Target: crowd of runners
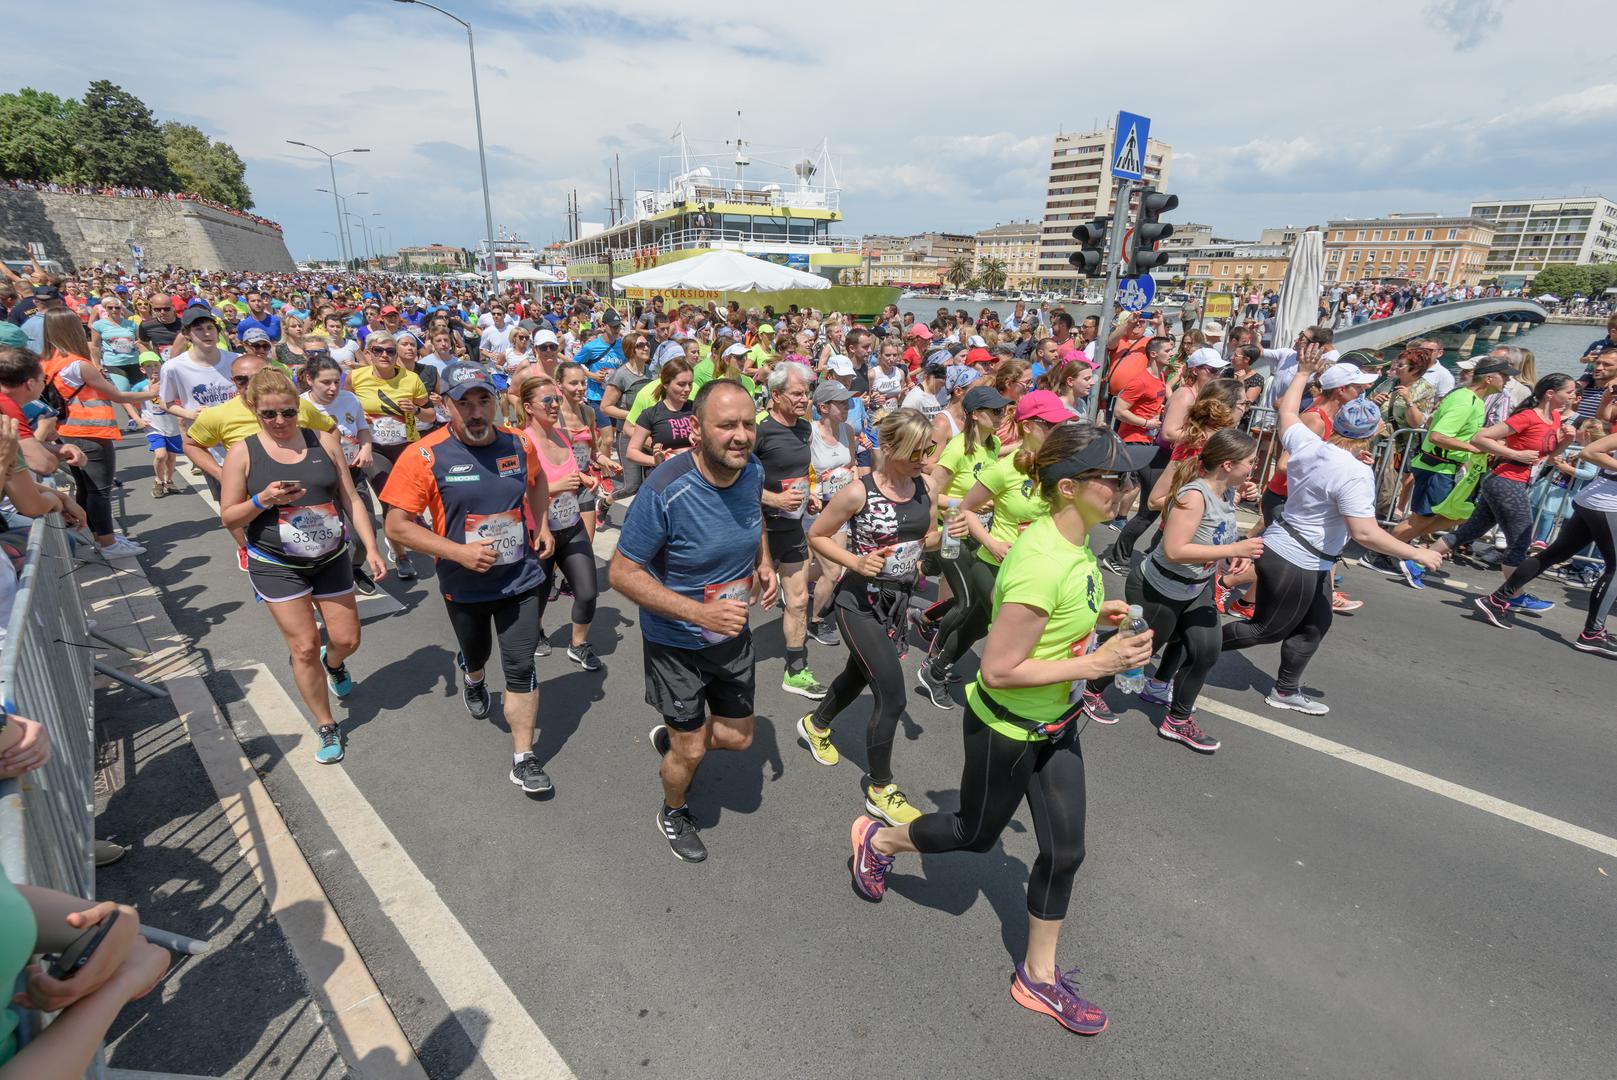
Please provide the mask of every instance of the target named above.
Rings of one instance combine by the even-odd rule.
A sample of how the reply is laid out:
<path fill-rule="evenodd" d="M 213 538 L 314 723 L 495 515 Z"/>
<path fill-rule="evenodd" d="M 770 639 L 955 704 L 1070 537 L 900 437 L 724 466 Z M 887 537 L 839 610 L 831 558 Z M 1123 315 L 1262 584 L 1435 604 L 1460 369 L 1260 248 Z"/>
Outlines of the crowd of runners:
<path fill-rule="evenodd" d="M 250 588 L 286 640 L 293 677 L 317 728 L 316 759 L 340 763 L 347 746 L 331 700 L 357 692 L 346 663 L 362 646 L 356 595 L 433 568 L 466 710 L 484 719 L 499 705 L 512 737 L 509 781 L 532 796 L 555 790 L 534 749 L 545 660 L 559 644 L 568 663 L 608 678 L 590 638 L 602 582 L 597 533 L 616 529 L 604 584 L 639 608 L 645 694 L 661 776 L 654 823 L 677 858 L 701 863 L 709 852 L 687 801 L 707 753 L 752 745 L 758 665 L 750 623 L 757 609 L 782 608 L 781 690 L 808 702 L 793 724 L 805 756 L 824 768 L 840 765 L 835 729 L 862 723 L 866 756 L 850 830 L 852 887 L 876 903 L 900 854 L 991 849 L 1025 800 L 1039 845 L 1028 883 L 1029 944 L 1012 977 L 1012 998 L 1077 1033 L 1097 1034 L 1108 1022 L 1057 963 L 1058 939 L 1085 844 L 1084 724 L 1112 724 L 1124 694 L 1162 709 L 1161 737 L 1208 755 L 1221 746 L 1195 719 L 1201 688 L 1222 652 L 1280 643 L 1270 707 L 1322 715 L 1301 679 L 1338 613 L 1361 607 L 1335 581 L 1351 541 L 1362 565 L 1422 589 L 1451 557 L 1485 558 L 1500 535 L 1499 588 L 1474 603 L 1493 627 L 1551 606 L 1524 591 L 1545 570 L 1579 557 L 1594 569 L 1580 651 L 1617 658 L 1606 628 L 1617 556 L 1617 320 L 1589 350 L 1584 377 L 1537 376 L 1526 350 L 1505 347 L 1448 369 L 1419 341 L 1395 358 L 1336 352 L 1328 323 L 1305 330 L 1286 348 L 1265 348 L 1250 327 L 1171 333 L 1158 318 L 1129 316 L 1101 343 L 1095 319 L 1019 308 L 1007 326 L 944 310 L 928 322 L 889 309 L 874 319 L 764 306 L 610 303 L 581 290 L 542 296 L 401 276 L 298 274 L 243 280 L 173 269 L 135 276 L 110 267 L 66 282 L 44 274 L 0 284 L 0 443 L 11 515 L 64 511 L 109 559 L 142 555 L 140 543 L 117 532 L 111 499 L 142 437 L 154 500 L 193 486 L 207 492 Z M 964 722 L 959 811 L 925 813 L 907 797 L 893 743 L 914 689 Z M 1543 530 L 1541 484 L 1563 490 L 1552 529 Z M 566 610 L 567 630 L 544 628 L 555 610 Z M 869 690 L 869 714 L 849 710 Z"/>

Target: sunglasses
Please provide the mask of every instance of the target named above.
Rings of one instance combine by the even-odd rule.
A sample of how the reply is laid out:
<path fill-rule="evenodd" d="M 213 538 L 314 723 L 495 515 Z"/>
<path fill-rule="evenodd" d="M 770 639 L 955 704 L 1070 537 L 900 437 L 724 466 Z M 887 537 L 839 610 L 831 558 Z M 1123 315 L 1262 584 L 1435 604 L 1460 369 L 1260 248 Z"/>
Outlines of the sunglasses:
<path fill-rule="evenodd" d="M 388 356 L 396 355 L 397 351 L 395 348 L 385 348 L 381 349 L 372 347 L 367 350 L 375 355 Z"/>
<path fill-rule="evenodd" d="M 920 449 L 909 455 L 907 459 L 911 464 L 918 464 L 923 462 L 937 451 L 937 447 L 935 443 L 929 442 Z"/>
<path fill-rule="evenodd" d="M 257 410 L 257 415 L 261 420 L 270 421 L 277 419 L 288 420 L 294 419 L 300 414 L 297 407 L 282 409 L 265 409 Z"/>
<path fill-rule="evenodd" d="M 246 344 L 249 349 L 267 351 L 272 347 L 270 342 L 254 341 Z"/>
<path fill-rule="evenodd" d="M 244 386 L 250 382 L 251 376 L 232 376 L 232 380 L 235 385 Z"/>

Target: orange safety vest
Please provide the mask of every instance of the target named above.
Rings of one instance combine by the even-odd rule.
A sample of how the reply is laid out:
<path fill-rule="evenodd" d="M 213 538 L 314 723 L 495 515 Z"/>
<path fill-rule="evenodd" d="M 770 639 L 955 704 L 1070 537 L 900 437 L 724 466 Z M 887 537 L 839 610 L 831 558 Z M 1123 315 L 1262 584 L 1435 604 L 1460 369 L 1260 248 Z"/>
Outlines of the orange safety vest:
<path fill-rule="evenodd" d="M 66 415 L 60 418 L 57 425 L 57 432 L 64 437 L 97 439 L 115 441 L 121 438 L 120 426 L 113 403 L 87 384 L 74 388 L 66 384 L 60 376 L 63 369 L 75 361 L 94 363 L 71 353 L 57 352 L 43 362 L 44 375 L 67 404 Z"/>

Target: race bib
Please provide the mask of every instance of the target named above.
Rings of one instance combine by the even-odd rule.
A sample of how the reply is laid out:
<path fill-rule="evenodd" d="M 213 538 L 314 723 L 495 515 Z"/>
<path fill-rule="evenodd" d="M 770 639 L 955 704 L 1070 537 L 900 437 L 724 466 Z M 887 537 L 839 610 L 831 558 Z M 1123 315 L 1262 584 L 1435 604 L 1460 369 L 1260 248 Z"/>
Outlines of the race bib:
<path fill-rule="evenodd" d="M 803 500 L 795 511 L 782 511 L 783 515 L 792 518 L 802 518 L 807 506 L 807 497 L 809 490 L 809 481 L 807 475 L 783 479 L 781 483 L 782 494 L 799 494 L 803 496 Z"/>
<path fill-rule="evenodd" d="M 334 503 L 298 506 L 286 506 L 278 508 L 280 546 L 285 554 L 296 557 L 312 559 L 324 556 L 334 551 L 343 543 L 345 536 L 343 521 Z"/>
<path fill-rule="evenodd" d="M 880 574 L 882 578 L 901 579 L 910 577 L 915 574 L 922 550 L 922 542 L 918 540 L 900 542 L 892 553 L 886 557 Z"/>
<path fill-rule="evenodd" d="M 752 580 L 750 575 L 744 578 L 722 583 L 709 585 L 704 588 L 704 603 L 716 600 L 739 600 L 745 603 L 750 600 Z M 727 635 L 718 634 L 703 628 L 701 632 L 703 639 L 712 644 L 730 639 Z"/>
<path fill-rule="evenodd" d="M 592 464 L 591 445 L 574 442 L 570 448 L 577 467 L 581 473 L 588 472 Z"/>
<path fill-rule="evenodd" d="M 342 435 L 340 441 L 345 462 L 349 467 L 353 466 L 360 452 L 360 444 L 357 439 L 350 436 Z"/>
<path fill-rule="evenodd" d="M 850 468 L 838 466 L 821 475 L 819 480 L 821 500 L 827 502 L 842 488 L 854 479 L 854 473 Z"/>
<path fill-rule="evenodd" d="M 391 446 L 407 443 L 407 431 L 404 419 L 388 416 L 370 418 L 373 444 Z"/>
<path fill-rule="evenodd" d="M 552 530 L 565 529 L 577 524 L 580 519 L 580 507 L 576 492 L 556 492 L 551 495 L 547 511 L 547 520 Z"/>
<path fill-rule="evenodd" d="M 465 520 L 465 544 L 491 544 L 495 553 L 495 565 L 507 565 L 518 562 L 522 558 L 526 540 L 525 528 L 520 510 L 513 510 L 487 515 L 467 514 Z"/>

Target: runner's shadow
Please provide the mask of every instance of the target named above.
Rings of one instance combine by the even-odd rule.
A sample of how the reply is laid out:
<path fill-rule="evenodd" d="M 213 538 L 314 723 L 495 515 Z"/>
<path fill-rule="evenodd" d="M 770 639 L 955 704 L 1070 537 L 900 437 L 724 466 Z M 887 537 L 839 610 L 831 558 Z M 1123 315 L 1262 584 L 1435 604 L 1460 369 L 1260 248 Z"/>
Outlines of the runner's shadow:
<path fill-rule="evenodd" d="M 542 680 L 540 686 L 540 703 L 534 752 L 541 764 L 547 764 L 555 758 L 579 728 L 584 717 L 594 703 L 601 701 L 605 695 L 604 676 L 608 673 L 604 670 L 596 672 L 575 671 L 566 675 Z M 502 719 L 501 728 L 506 729 Z"/>
<path fill-rule="evenodd" d="M 699 806 L 713 808 L 702 813 L 701 828 L 712 828 L 721 821 L 724 810 L 748 814 L 758 811 L 763 801 L 764 763 L 769 766 L 769 782 L 773 783 L 784 775 L 784 765 L 774 724 L 762 715 L 755 718 L 753 745 L 741 754 L 725 752 L 710 753 L 704 760 L 693 786 Z"/>
<path fill-rule="evenodd" d="M 354 692 L 334 709 L 344 734 L 349 735 L 381 716 L 407 709 L 422 696 L 430 693 L 445 669 L 454 670 L 453 653 L 437 645 L 425 645 L 379 669 L 356 678 Z M 459 689 L 451 674 L 449 694 L 458 696 Z M 359 658 L 365 657 L 365 647 L 362 641 Z M 497 708 L 490 717 L 500 714 Z M 279 663 L 286 664 L 282 656 Z"/>

